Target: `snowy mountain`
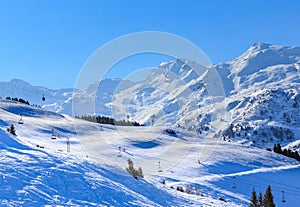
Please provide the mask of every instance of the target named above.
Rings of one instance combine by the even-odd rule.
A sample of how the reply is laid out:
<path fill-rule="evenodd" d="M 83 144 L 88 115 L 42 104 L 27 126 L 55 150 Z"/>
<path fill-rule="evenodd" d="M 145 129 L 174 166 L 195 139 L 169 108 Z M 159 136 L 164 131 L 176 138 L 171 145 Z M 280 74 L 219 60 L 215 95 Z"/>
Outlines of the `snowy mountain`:
<path fill-rule="evenodd" d="M 61 112 L 62 109 L 69 100 L 73 93 L 73 89 L 64 89 L 54 90 L 43 87 L 37 86 L 33 86 L 26 82 L 22 80 L 18 79 L 14 79 L 8 82 L 0 82 L 1 91 L 0 89 L 0 95 L 4 100 L 6 97 L 17 98 L 21 98 L 29 101 L 30 104 L 38 105 L 53 111 Z M 43 95 L 47 99 L 43 102 L 42 100 Z"/>
<path fill-rule="evenodd" d="M 52 90 L 41 87 L 32 86 L 24 81 L 16 80 L 0 83 L 1 89 L 0 94 L 3 98 L 7 96 L 23 98 L 34 104 L 42 105 L 43 108 L 65 114 L 73 115 L 72 110 L 72 101 L 77 98 L 82 106 L 86 105 L 90 99 L 95 99 L 95 112 L 102 115 L 113 116 L 117 119 L 131 119 L 149 125 L 153 123 L 157 126 L 167 126 L 195 131 L 202 134 L 223 134 L 224 139 L 240 141 L 262 147 L 272 147 L 273 143 L 280 143 L 285 145 L 298 140 L 300 136 L 300 116 L 299 112 L 300 100 L 299 90 L 300 86 L 300 47 L 286 47 L 262 43 L 258 43 L 253 45 L 242 55 L 231 61 L 210 66 L 212 68 L 217 70 L 224 87 L 224 95 L 226 99 L 225 113 L 226 117 L 222 128 L 214 129 L 215 113 L 219 110 L 212 99 L 205 84 L 205 68 L 201 68 L 196 71 L 191 61 L 180 59 L 160 64 L 157 69 L 152 71 L 145 80 L 135 83 L 128 80 L 114 79 L 106 79 L 101 81 L 99 85 L 95 84 L 82 91 L 74 91 L 70 89 Z M 78 107 L 75 115 L 86 115 L 85 107 Z M 44 94 L 47 99 L 44 103 L 41 98 Z M 200 77 L 199 73 L 204 75 Z"/>
<path fill-rule="evenodd" d="M 131 118 L 140 122 L 149 124 L 154 116 L 156 125 L 168 125 L 196 131 L 200 134 L 207 134 L 217 133 L 222 130 L 223 139 L 230 140 L 235 140 L 261 147 L 272 147 L 274 143 L 287 144 L 300 138 L 300 112 L 299 108 L 300 100 L 300 47 L 286 47 L 259 43 L 253 45 L 241 56 L 231 61 L 210 66 L 217 70 L 224 87 L 224 93 L 226 97 L 226 114 L 232 117 L 224 124 L 225 128 L 214 130 L 212 117 L 217 109 L 215 103 L 212 103 L 205 82 L 205 76 L 199 77 L 188 60 L 177 59 L 168 63 L 163 63 L 147 77 L 144 81 L 116 94 L 112 104 L 114 116 L 122 118 L 129 114 Z"/>
<path fill-rule="evenodd" d="M 111 103 L 114 90 L 118 86 L 121 80 L 116 78 L 114 79 L 105 79 L 101 81 L 99 85 L 95 84 L 90 85 L 86 90 L 80 92 L 71 88 L 67 89 L 60 89 L 56 90 L 50 89 L 43 87 L 37 86 L 33 86 L 26 82 L 18 79 L 14 79 L 8 82 L 0 82 L 1 92 L 0 90 L 0 95 L 4 100 L 6 97 L 17 98 L 21 98 L 27 100 L 31 104 L 37 105 L 48 110 L 54 111 L 58 113 L 67 114 L 72 115 L 72 102 L 75 96 L 76 97 L 84 101 L 94 96 L 96 97 L 97 113 L 105 115 L 110 115 L 110 108 L 106 104 Z M 127 81 L 128 86 L 132 86 L 131 82 Z M 45 96 L 45 101 L 41 100 Z"/>
<path fill-rule="evenodd" d="M 147 125 L 154 124 L 158 126 L 168 126 L 192 131 L 196 131 L 200 134 L 224 135 L 224 139 L 237 141 L 263 147 L 272 147 L 274 143 L 280 143 L 284 145 L 297 141 L 300 137 L 300 116 L 299 112 L 300 98 L 299 92 L 300 84 L 300 48 L 280 46 L 262 43 L 258 43 L 253 45 L 242 55 L 231 61 L 210 66 L 212 68 L 217 70 L 224 87 L 224 96 L 226 96 L 225 116 L 221 128 L 215 129 L 217 106 L 211 98 L 205 80 L 205 68 L 201 68 L 196 71 L 191 61 L 180 59 L 160 64 L 157 69 L 152 71 L 145 80 L 135 83 L 128 80 L 112 79 L 102 80 L 99 85 L 95 84 L 82 91 L 74 91 L 70 89 L 52 90 L 41 87 L 32 86 L 22 80 L 13 80 L 9 82 L 0 83 L 1 89 L 0 94 L 3 98 L 8 96 L 25 98 L 31 103 L 41 105 L 46 109 L 60 113 L 72 115 L 72 102 L 76 97 L 82 106 L 86 105 L 90 99 L 95 99 L 95 112 L 102 115 L 113 116 L 117 119 L 131 119 Z M 85 107 L 79 107 L 74 115 L 86 115 Z M 40 101 L 45 94 L 46 102 Z M 199 73 L 204 75 L 199 77 Z"/>
<path fill-rule="evenodd" d="M 299 108 L 300 94 L 300 47 L 286 47 L 260 43 L 252 46 L 246 52 L 236 59 L 227 63 L 219 64 L 215 66 L 218 71 L 225 70 L 231 71 L 227 74 L 226 80 L 232 80 L 233 87 L 230 91 L 228 98 L 228 110 L 232 115 L 231 125 L 226 132 L 232 138 L 244 139 L 249 140 L 257 146 L 271 146 L 271 143 L 280 143 L 285 144 L 300 139 L 300 112 Z"/>

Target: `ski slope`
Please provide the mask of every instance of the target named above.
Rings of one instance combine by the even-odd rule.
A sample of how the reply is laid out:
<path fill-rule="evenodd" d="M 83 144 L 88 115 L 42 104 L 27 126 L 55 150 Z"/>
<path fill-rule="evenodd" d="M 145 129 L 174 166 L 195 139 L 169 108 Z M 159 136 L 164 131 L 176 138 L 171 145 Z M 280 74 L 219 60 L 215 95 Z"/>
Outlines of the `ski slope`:
<path fill-rule="evenodd" d="M 68 206 L 203 206 L 248 206 L 252 188 L 264 192 L 267 185 L 271 185 L 272 190 L 277 206 L 297 206 L 300 198 L 300 182 L 298 178 L 300 171 L 299 162 L 289 158 L 261 149 L 246 144 L 216 140 L 208 140 L 191 132 L 180 129 L 175 129 L 176 135 L 165 133 L 163 127 L 120 127 L 96 124 L 76 119 L 37 108 L 6 100 L 0 100 L 0 187 L 0 206 L 51 206 L 55 205 Z M 141 166 L 144 172 L 145 178 L 137 180 L 128 175 L 125 170 L 127 158 L 131 158 L 137 167 Z M 17 137 L 12 136 L 6 132 L 6 128 L 13 123 L 16 129 Z M 194 194 L 183 193 L 175 190 L 177 186 L 182 186 L 184 190 L 189 187 Z M 118 157 L 118 147 L 125 148 L 125 152 L 121 152 L 122 157 Z M 67 137 L 70 142 L 70 153 L 67 152 Z M 24 124 L 17 124 L 22 113 Z M 282 191 L 284 191 L 286 202 L 281 202 Z M 158 161 L 160 161 L 162 172 L 158 172 Z M 50 139 L 54 132 L 56 139 Z M 227 202 L 220 201 L 219 198 L 224 198 Z M 160 182 L 165 179 L 165 185 Z M 201 164 L 196 163 L 200 158 Z"/>

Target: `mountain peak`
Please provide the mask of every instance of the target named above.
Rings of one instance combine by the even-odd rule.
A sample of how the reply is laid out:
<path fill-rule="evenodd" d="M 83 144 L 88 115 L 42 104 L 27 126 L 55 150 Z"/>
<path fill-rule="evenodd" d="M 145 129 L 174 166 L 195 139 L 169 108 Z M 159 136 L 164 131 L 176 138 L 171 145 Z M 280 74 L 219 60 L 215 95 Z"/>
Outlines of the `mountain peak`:
<path fill-rule="evenodd" d="M 273 46 L 276 46 L 268 43 L 255 43 L 248 49 L 251 50 L 257 50 L 255 51 L 268 49 Z"/>
<path fill-rule="evenodd" d="M 30 84 L 23 80 L 19 79 L 13 79 L 10 81 L 8 82 L 16 85 L 30 85 Z"/>
<path fill-rule="evenodd" d="M 239 76 L 246 76 L 254 73 L 271 66 L 278 65 L 286 65 L 298 63 L 300 62 L 300 47 L 294 47 L 274 45 L 266 43 L 255 43 L 244 53 L 240 56 L 229 63 L 232 64 L 232 68 L 231 72 Z"/>

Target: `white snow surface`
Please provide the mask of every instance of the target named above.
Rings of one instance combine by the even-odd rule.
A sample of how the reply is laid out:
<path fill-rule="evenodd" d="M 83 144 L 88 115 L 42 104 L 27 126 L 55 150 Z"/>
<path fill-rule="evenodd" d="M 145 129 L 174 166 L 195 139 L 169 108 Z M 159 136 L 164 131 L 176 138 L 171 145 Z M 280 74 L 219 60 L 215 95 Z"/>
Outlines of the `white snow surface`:
<path fill-rule="evenodd" d="M 165 134 L 156 135 L 161 127 L 153 127 L 144 137 L 137 134 L 131 139 L 127 139 L 119 135 L 116 127 L 108 125 L 101 125 L 74 119 L 66 115 L 62 115 L 11 101 L 0 100 L 0 157 L 0 186 L 0 206 L 147 206 L 247 206 L 253 188 L 263 192 L 270 183 L 276 204 L 281 207 L 281 191 L 284 190 L 287 202 L 283 206 L 296 206 L 299 200 L 300 192 L 299 186 L 300 182 L 297 176 L 300 172 L 300 166 L 299 162 L 265 150 L 233 142 L 219 141 L 217 145 L 213 143 L 205 142 L 203 137 L 195 135 L 189 132 L 177 131 L 177 137 Z M 142 166 L 145 175 L 145 179 L 135 179 L 127 174 L 125 169 L 127 157 L 136 162 L 136 166 Z M 197 162 L 204 148 L 214 147 L 207 159 L 201 160 L 200 166 Z M 12 123 L 16 129 L 17 137 L 10 135 L 5 129 Z M 175 190 L 177 186 L 190 189 L 193 194 L 182 193 Z M 122 152 L 122 157 L 117 157 L 119 145 L 126 146 L 126 152 Z M 157 160 L 161 161 L 163 172 L 157 173 Z M 67 152 L 66 138 L 70 139 L 71 154 Z M 83 148 L 82 141 L 89 141 L 92 146 Z M 132 133 L 133 129 L 129 127 L 123 127 L 123 132 Z M 187 153 L 179 159 L 174 155 L 183 151 Z M 167 163 L 172 161 L 172 156 L 176 159 L 171 167 L 166 168 Z M 52 130 L 60 136 L 51 140 Z M 17 124 L 22 112 L 24 124 Z M 168 151 L 169 155 L 160 156 L 159 151 Z M 173 145 L 172 139 L 179 139 L 179 145 Z M 110 136 L 109 142 L 102 139 L 106 136 Z M 162 178 L 167 182 L 164 186 L 161 182 Z M 220 201 L 219 198 L 224 198 L 227 202 Z M 77 126 L 82 126 L 75 130 L 75 121 Z M 236 188 L 231 188 L 235 181 Z M 108 145 L 115 150 L 107 149 Z M 150 138 L 158 135 L 157 139 Z"/>

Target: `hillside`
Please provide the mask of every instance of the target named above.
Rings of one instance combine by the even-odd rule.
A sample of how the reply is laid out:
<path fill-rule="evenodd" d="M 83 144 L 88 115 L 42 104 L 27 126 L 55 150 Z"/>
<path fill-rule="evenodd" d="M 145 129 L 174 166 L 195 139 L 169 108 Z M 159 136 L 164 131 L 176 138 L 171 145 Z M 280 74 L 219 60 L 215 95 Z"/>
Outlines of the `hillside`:
<path fill-rule="evenodd" d="M 11 101 L 1 100 L 0 105 L 0 119 L 1 127 L 0 134 L 1 160 L 0 177 L 1 189 L 0 198 L 2 206 L 25 206 L 60 205 L 69 206 L 80 205 L 95 206 L 99 205 L 132 206 L 247 206 L 251 193 L 252 188 L 263 192 L 269 183 L 275 198 L 275 203 L 280 206 L 282 189 L 284 191 L 286 200 L 285 206 L 296 206 L 300 195 L 299 184 L 297 175 L 300 171 L 300 164 L 296 161 L 266 150 L 231 142 L 212 142 L 203 137 L 196 138 L 194 134 L 183 130 L 177 131 L 175 136 L 164 133 L 162 127 L 124 127 L 118 128 L 114 126 L 94 124 L 80 120 L 76 120 L 66 115 L 62 115 Z M 146 178 L 137 180 L 128 175 L 125 170 L 127 158 L 131 158 L 137 166 L 142 166 Z M 17 137 L 7 134 L 6 129 L 10 124 L 14 124 L 16 129 Z M 190 189 L 191 194 L 179 192 L 172 188 L 180 186 L 185 190 Z M 121 153 L 123 157 L 118 157 L 118 146 L 126 147 L 126 152 Z M 20 111 L 23 115 L 24 124 L 18 124 Z M 70 141 L 70 153 L 68 153 L 66 143 L 68 137 Z M 163 172 L 157 172 L 159 160 L 161 165 Z M 56 139 L 51 139 L 53 128 Z M 167 182 L 164 186 L 161 182 L 162 178 Z M 197 164 L 197 159 L 201 159 L 201 165 Z M 226 204 L 218 198 L 226 199 Z"/>
<path fill-rule="evenodd" d="M 127 205 L 134 206 L 163 206 L 178 205 L 182 206 L 195 205 L 201 205 L 202 201 L 191 200 L 183 195 L 181 196 L 161 186 L 157 186 L 146 180 L 137 180 L 128 175 L 124 169 L 120 169 L 110 165 L 91 160 L 86 157 L 86 152 L 81 146 L 75 131 L 74 127 L 70 122 L 72 118 L 51 112 L 9 101 L 0 101 L 0 118 L 1 122 L 0 137 L 1 158 L 0 165 L 0 202 L 1 206 L 36 206 L 47 205 L 80 206 L 84 205 L 93 206 L 104 206 L 108 205 L 121 206 Z M 11 124 L 16 125 L 17 137 L 12 136 L 6 132 L 6 128 Z M 94 130 L 92 133 L 98 133 L 96 125 L 85 122 L 80 123 Z M 67 136 L 70 140 L 71 148 L 71 153 L 67 153 L 66 148 L 66 140 Z M 24 124 L 21 125 L 17 124 L 20 112 L 23 113 Z M 51 139 L 52 134 L 51 129 L 60 136 L 55 139 Z M 211 199 L 214 204 L 218 205 L 218 201 Z M 80 136 L 88 136 L 88 132 L 86 134 Z"/>

